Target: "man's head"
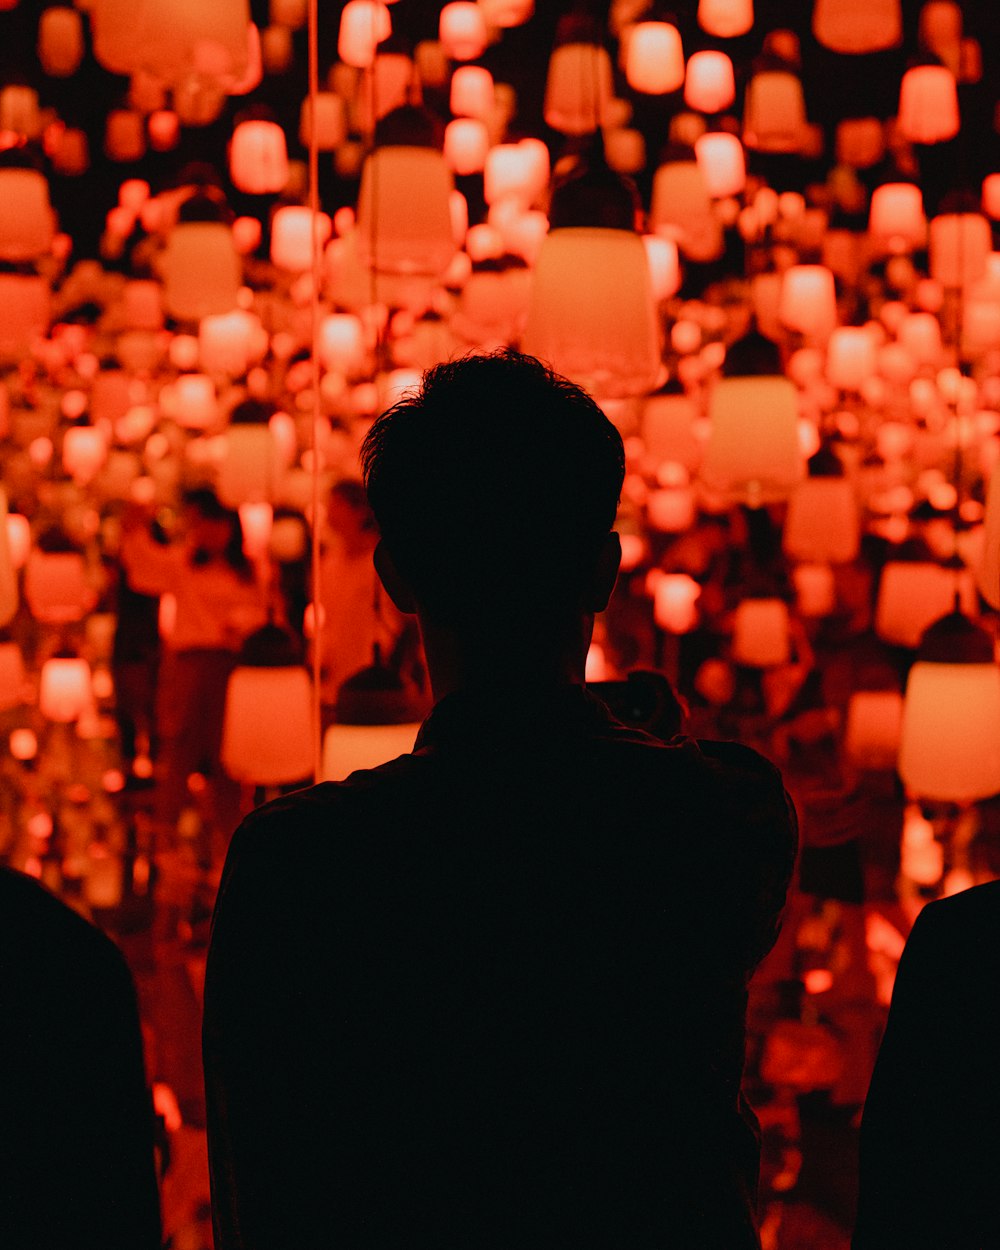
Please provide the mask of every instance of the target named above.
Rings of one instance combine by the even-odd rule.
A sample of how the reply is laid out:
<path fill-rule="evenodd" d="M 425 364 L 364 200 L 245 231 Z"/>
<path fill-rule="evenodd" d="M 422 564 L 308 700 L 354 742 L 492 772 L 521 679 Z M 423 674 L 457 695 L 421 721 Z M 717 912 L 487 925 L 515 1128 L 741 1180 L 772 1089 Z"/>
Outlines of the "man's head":
<path fill-rule="evenodd" d="M 429 369 L 420 388 L 378 417 L 361 448 L 366 489 L 382 535 L 380 573 L 398 574 L 423 617 L 454 629 L 493 632 L 514 624 L 549 631 L 602 608 L 612 588 L 619 549 L 611 533 L 624 475 L 624 451 L 618 432 L 587 393 L 531 357 L 505 349 L 489 355 L 474 355 Z"/>

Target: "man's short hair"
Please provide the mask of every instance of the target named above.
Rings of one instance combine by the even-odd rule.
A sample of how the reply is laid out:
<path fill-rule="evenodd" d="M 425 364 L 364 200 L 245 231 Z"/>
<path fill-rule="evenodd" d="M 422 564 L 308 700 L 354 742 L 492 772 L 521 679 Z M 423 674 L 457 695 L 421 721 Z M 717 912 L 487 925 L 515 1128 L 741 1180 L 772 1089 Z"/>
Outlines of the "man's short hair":
<path fill-rule="evenodd" d="M 624 449 L 619 433 L 585 390 L 553 372 L 536 359 L 508 348 L 488 354 L 472 355 L 428 369 L 419 389 L 406 395 L 376 420 L 363 443 L 361 457 L 368 497 L 389 553 L 426 611 L 443 622 L 490 621 L 501 611 L 506 618 L 522 604 L 528 620 L 564 616 L 577 608 L 603 542 L 613 527 L 624 474 Z"/>

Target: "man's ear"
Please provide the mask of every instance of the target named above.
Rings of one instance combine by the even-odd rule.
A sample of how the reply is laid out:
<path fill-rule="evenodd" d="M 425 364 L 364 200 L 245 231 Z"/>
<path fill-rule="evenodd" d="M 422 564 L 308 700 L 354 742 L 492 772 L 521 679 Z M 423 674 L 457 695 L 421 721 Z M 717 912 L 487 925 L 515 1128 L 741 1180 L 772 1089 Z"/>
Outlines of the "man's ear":
<path fill-rule="evenodd" d="M 586 606 L 589 612 L 598 613 L 605 610 L 615 587 L 622 556 L 621 542 L 617 532 L 613 531 L 607 535 L 601 548 L 588 591 Z"/>
<path fill-rule="evenodd" d="M 383 542 L 379 540 L 373 555 L 374 565 L 381 583 L 396 608 L 404 614 L 416 614 L 417 610 L 416 602 L 409 586 L 403 578 Z"/>

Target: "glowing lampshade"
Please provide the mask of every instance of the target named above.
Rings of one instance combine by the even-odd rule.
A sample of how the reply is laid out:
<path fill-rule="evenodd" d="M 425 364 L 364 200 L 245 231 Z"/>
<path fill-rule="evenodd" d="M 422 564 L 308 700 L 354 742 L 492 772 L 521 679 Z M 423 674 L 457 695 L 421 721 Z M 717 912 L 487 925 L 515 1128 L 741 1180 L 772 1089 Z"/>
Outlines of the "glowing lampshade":
<path fill-rule="evenodd" d="M 963 612 L 970 614 L 976 610 L 976 588 L 972 573 L 966 569 L 953 569 L 929 562 L 890 561 L 884 566 L 878 592 L 875 616 L 875 632 L 884 641 L 898 646 L 917 648 L 927 627 L 953 609 L 957 592 Z"/>
<path fill-rule="evenodd" d="M 345 101 L 333 91 L 321 91 L 316 94 L 315 108 L 317 148 L 321 151 L 333 151 L 343 143 L 347 135 L 347 121 Z M 299 138 L 303 147 L 308 147 L 312 127 L 313 105 L 312 101 L 308 96 L 302 103 L 300 114 Z"/>
<path fill-rule="evenodd" d="M 899 752 L 903 707 L 903 696 L 898 690 L 881 691 L 857 691 L 852 694 L 848 703 L 844 747 L 847 758 L 855 767 L 873 770 L 887 770 L 895 768 Z"/>
<path fill-rule="evenodd" d="M 219 498 L 226 506 L 234 509 L 245 503 L 265 502 L 274 498 L 277 477 L 280 467 L 275 440 L 267 423 L 231 425 L 223 435 L 225 451 L 218 469 L 216 489 Z"/>
<path fill-rule="evenodd" d="M 712 209 L 710 193 L 700 165 L 695 161 L 669 161 L 658 167 L 654 175 L 650 212 L 650 223 L 655 232 L 674 237 L 685 256 L 694 261 L 709 261 L 721 255 L 723 244 L 722 228 Z"/>
<path fill-rule="evenodd" d="M 455 71 L 451 79 L 449 106 L 452 113 L 457 117 L 469 117 L 482 120 L 488 118 L 494 109 L 495 99 L 495 89 L 492 74 L 486 68 L 478 66 L 460 66 Z"/>
<path fill-rule="evenodd" d="M 955 77 L 949 69 L 941 65 L 922 65 L 908 69 L 901 80 L 898 114 L 899 128 L 904 137 L 915 143 L 932 144 L 950 139 L 957 135 L 960 127 L 959 107 Z"/>
<path fill-rule="evenodd" d="M 838 122 L 836 132 L 836 155 L 839 163 L 855 169 L 866 169 L 878 163 L 883 157 L 885 150 L 885 143 L 882 125 L 879 119 L 874 117 L 846 118 Z"/>
<path fill-rule="evenodd" d="M 54 6 L 44 10 L 39 17 L 37 50 L 40 63 L 45 73 L 54 77 L 69 77 L 74 73 L 82 61 L 85 49 L 82 22 L 79 12 L 71 7 Z"/>
<path fill-rule="evenodd" d="M 462 61 L 477 59 L 484 52 L 488 39 L 488 31 L 485 17 L 480 7 L 471 0 L 453 0 L 442 7 L 439 17 L 439 41 L 450 58 Z"/>
<path fill-rule="evenodd" d="M 789 613 L 786 602 L 776 598 L 744 599 L 736 608 L 733 624 L 732 655 L 736 663 L 755 668 L 769 668 L 787 663 L 790 657 Z"/>
<path fill-rule="evenodd" d="M 28 261 L 46 254 L 50 249 L 54 233 L 54 218 L 49 199 L 47 181 L 41 173 L 29 169 L 8 168 L 0 170 L 0 260 L 14 262 Z"/>
<path fill-rule="evenodd" d="M 366 158 L 362 173 L 357 209 L 357 240 L 361 264 L 373 266 L 379 273 L 436 276 L 444 273 L 456 252 L 452 223 L 450 201 L 454 185 L 451 172 L 442 153 L 429 148 L 390 145 L 379 148 Z"/>
<path fill-rule="evenodd" d="M 274 214 L 271 225 L 271 261 L 279 268 L 295 273 L 302 273 L 310 269 L 312 262 L 312 246 L 311 237 L 314 231 L 321 252 L 332 233 L 332 221 L 328 214 L 319 212 L 314 221 L 312 212 L 307 206 L 287 205 L 278 209 Z"/>
<path fill-rule="evenodd" d="M 791 577 L 796 596 L 796 610 L 802 618 L 818 618 L 831 615 L 836 606 L 836 582 L 832 567 L 825 563 L 799 563 L 791 570 Z"/>
<path fill-rule="evenodd" d="M 38 94 L 33 88 L 17 84 L 10 84 L 0 89 L 0 129 L 14 132 L 28 139 L 37 138 L 41 131 L 41 119 Z"/>
<path fill-rule="evenodd" d="M 34 340 L 45 335 L 48 329 L 51 313 L 51 291 L 48 281 L 39 274 L 0 273 L 0 359 L 17 359 L 26 353 Z"/>
<path fill-rule="evenodd" d="M 748 83 L 744 108 L 744 125 L 743 138 L 746 146 L 764 152 L 787 153 L 801 151 L 807 131 L 807 122 L 802 84 L 793 73 L 783 70 L 765 70 L 754 74 Z"/>
<path fill-rule="evenodd" d="M 484 122 L 476 118 L 460 117 L 449 122 L 445 130 L 444 143 L 444 154 L 449 167 L 461 177 L 482 171 L 490 148 L 489 132 Z"/>
<path fill-rule="evenodd" d="M 977 563 L 975 571 L 978 588 L 985 600 L 994 608 L 1000 608 L 1000 462 L 991 473 L 987 490 L 984 520 L 984 539 L 981 558 Z"/>
<path fill-rule="evenodd" d="M 239 190 L 256 195 L 280 192 L 287 184 L 289 172 L 287 150 L 284 130 L 276 123 L 264 120 L 250 120 L 239 123 L 234 129 L 230 143 L 229 156 L 230 173 L 233 183 Z"/>
<path fill-rule="evenodd" d="M 0 486 L 0 628 L 6 627 L 15 616 L 19 605 L 19 599 L 16 569 L 9 537 L 7 503 L 6 492 Z"/>
<path fill-rule="evenodd" d="M 39 689 L 39 708 L 43 716 L 56 723 L 73 723 L 90 706 L 92 695 L 90 667 L 84 659 L 73 657 L 54 657 L 44 663 L 41 670 Z"/>
<path fill-rule="evenodd" d="M 342 11 L 338 36 L 338 55 L 345 64 L 358 68 L 366 68 L 374 63 L 378 43 L 388 38 L 392 31 L 391 15 L 387 7 L 376 0 L 348 0 Z"/>
<path fill-rule="evenodd" d="M 252 561 L 260 560 L 269 551 L 273 528 L 273 506 L 266 502 L 239 503 L 238 512 L 245 556 Z"/>
<path fill-rule="evenodd" d="M 910 183 L 887 183 L 875 188 L 872 193 L 869 212 L 869 231 L 876 238 L 894 248 L 921 246 L 926 236 L 927 224 L 924 212 L 922 194 L 919 187 Z"/>
<path fill-rule="evenodd" d="M 931 626 L 923 638 L 918 659 L 910 671 L 904 701 L 898 769 L 908 793 L 917 797 L 965 804 L 1000 792 L 1000 670 L 994 660 L 992 639 L 960 614 L 952 612 Z"/>
<path fill-rule="evenodd" d="M 697 18 L 699 25 L 708 33 L 721 38 L 733 38 L 745 34 L 752 28 L 754 17 L 752 0 L 699 0 Z"/>
<path fill-rule="evenodd" d="M 48 624 L 65 624 L 82 620 L 93 607 L 97 596 L 89 581 L 83 556 L 75 552 L 48 553 L 35 549 L 29 556 L 25 569 L 24 596 L 33 617 L 38 621 Z"/>
<path fill-rule="evenodd" d="M 240 665 L 230 675 L 226 694 L 221 759 L 224 769 L 234 780 L 259 786 L 277 786 L 302 780 L 311 774 L 313 766 L 311 683 L 306 669 L 298 665 L 263 667 Z"/>
<path fill-rule="evenodd" d="M 640 238 L 630 231 L 572 226 L 551 231 L 542 244 L 536 266 L 522 348 L 601 397 L 642 394 L 656 387 L 661 368 L 659 332 L 645 251 Z"/>
<path fill-rule="evenodd" d="M 412 750 L 420 726 L 419 721 L 401 724 L 379 725 L 357 725 L 335 724 L 330 726 L 324 735 L 322 757 L 322 781 L 342 781 L 355 771 L 374 768 Z"/>
<path fill-rule="evenodd" d="M 941 327 L 937 318 L 931 312 L 913 312 L 905 315 L 899 324 L 897 338 L 899 344 L 911 359 L 919 364 L 938 364 L 942 350 Z"/>
<path fill-rule="evenodd" d="M 525 139 L 515 144 L 499 144 L 490 149 L 484 164 L 484 196 L 489 205 L 497 204 L 504 200 L 513 200 L 526 210 L 546 190 L 550 175 L 548 149 L 540 140 Z"/>
<path fill-rule="evenodd" d="M 262 333 L 259 321 L 254 316 L 241 310 L 235 310 L 229 313 L 217 314 L 202 318 L 198 332 L 199 357 L 202 368 L 209 374 L 223 374 L 234 378 L 245 374 L 258 346 L 258 335 Z"/>
<path fill-rule="evenodd" d="M 83 425 L 71 427 L 64 433 L 62 455 L 64 467 L 77 484 L 85 485 L 91 482 L 106 460 L 108 449 L 107 436 L 103 428 L 92 426 Z"/>
<path fill-rule="evenodd" d="M 794 265 L 785 271 L 782 278 L 780 306 L 780 318 L 785 325 L 811 339 L 822 340 L 828 336 L 837 323 L 836 293 L 833 273 L 824 265 Z"/>
<path fill-rule="evenodd" d="M 992 246 L 990 222 L 978 212 L 935 216 L 930 222 L 929 243 L 930 276 L 945 287 L 968 287 L 984 276 Z"/>
<path fill-rule="evenodd" d="M 827 380 L 834 386 L 847 391 L 859 391 L 863 383 L 875 372 L 877 347 L 873 336 L 864 327 L 837 327 L 832 331 L 827 344 L 826 371 Z"/>
<path fill-rule="evenodd" d="M 661 487 L 650 491 L 646 503 L 648 527 L 652 530 L 659 533 L 682 533 L 691 528 L 694 523 L 697 513 L 694 491 L 686 480 L 673 485 Z"/>
<path fill-rule="evenodd" d="M 544 121 L 553 129 L 568 136 L 592 133 L 604 122 L 613 93 L 612 68 L 608 50 L 593 43 L 567 43 L 554 48 L 549 61 L 544 102 Z"/>
<path fill-rule="evenodd" d="M 643 241 L 648 261 L 654 299 L 658 302 L 668 298 L 677 292 L 681 284 L 680 260 L 677 244 L 673 240 L 655 235 L 643 235 Z"/>
<path fill-rule="evenodd" d="M 335 369 L 348 376 L 357 374 L 365 366 L 366 356 L 364 330 L 360 318 L 352 314 L 339 313 L 326 316 L 319 326 L 319 343 L 318 348 L 321 361 L 325 369 Z"/>
<path fill-rule="evenodd" d="M 248 0 L 215 0 L 209 5 L 200 0 L 93 0 L 89 8 L 94 54 L 99 63 L 113 73 L 129 75 L 143 70 L 170 84 L 178 84 L 198 70 L 215 78 L 238 78 L 247 70 L 250 16 Z"/>
<path fill-rule="evenodd" d="M 168 237 L 162 261 L 164 309 L 178 320 L 196 320 L 207 315 L 229 312 L 237 305 L 237 295 L 242 282 L 242 262 L 235 246 L 231 230 L 222 222 L 181 222 L 172 229 Z"/>
<path fill-rule="evenodd" d="M 816 0 L 813 16 L 813 32 L 818 42 L 834 52 L 861 55 L 895 47 L 902 39 L 902 18 L 899 0 L 867 0 L 862 5 L 853 0 Z"/>
<path fill-rule="evenodd" d="M 685 103 L 691 108 L 701 112 L 716 113 L 728 108 L 735 100 L 735 82 L 733 64 L 728 55 L 720 51 L 705 50 L 693 53 L 687 64 L 684 92 Z"/>
<path fill-rule="evenodd" d="M 782 377 L 732 377 L 716 382 L 709 401 L 710 431 L 700 472 L 701 479 L 707 487 L 730 498 L 744 500 L 753 506 L 786 498 L 805 473 L 799 441 L 796 391 L 793 383 Z"/>
<path fill-rule="evenodd" d="M 27 517 L 20 514 L 8 512 L 6 516 L 6 534 L 9 556 L 14 569 L 18 570 L 24 567 L 31 549 L 31 532 L 30 523 Z M 5 497 L 0 513 L 7 507 Z"/>
<path fill-rule="evenodd" d="M 656 581 L 654 595 L 654 621 L 659 628 L 674 634 L 688 633 L 696 626 L 698 619 L 697 601 L 701 592 L 700 584 L 686 573 L 664 573 Z"/>
<path fill-rule="evenodd" d="M 213 380 L 205 374 L 192 373 L 179 376 L 170 391 L 168 402 L 169 414 L 184 428 L 195 430 L 204 429 L 213 424 L 218 414 L 216 389 Z M 161 394 L 161 406 L 166 397 Z"/>
<path fill-rule="evenodd" d="M 724 198 L 741 194 L 746 182 L 746 171 L 743 147 L 736 135 L 720 132 L 712 132 L 700 136 L 695 144 L 696 160 L 703 174 L 709 194 L 715 198 Z"/>
<path fill-rule="evenodd" d="M 677 90 L 684 83 L 685 67 L 681 36 L 676 27 L 666 22 L 644 21 L 632 27 L 628 36 L 625 69 L 627 82 L 634 90 L 649 94 L 664 94 Z"/>
<path fill-rule="evenodd" d="M 820 563 L 834 563 L 849 562 L 857 557 L 860 541 L 860 515 L 852 485 L 845 477 L 808 477 L 795 487 L 790 497 L 783 534 L 783 549 L 791 559 Z"/>
<path fill-rule="evenodd" d="M 25 668 L 20 648 L 15 641 L 0 642 L 0 711 L 8 711 L 20 705 L 24 700 Z"/>

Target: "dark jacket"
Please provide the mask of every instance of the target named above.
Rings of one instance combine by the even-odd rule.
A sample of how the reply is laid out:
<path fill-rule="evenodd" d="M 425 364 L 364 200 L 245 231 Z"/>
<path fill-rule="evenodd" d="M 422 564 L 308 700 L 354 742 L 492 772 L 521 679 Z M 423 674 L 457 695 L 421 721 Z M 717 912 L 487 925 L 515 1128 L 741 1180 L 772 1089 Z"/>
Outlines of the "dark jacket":
<path fill-rule="evenodd" d="M 306 1247 L 641 1247 L 754 1248 L 758 1143 L 741 1101 L 747 980 L 774 939 L 795 853 L 795 820 L 774 767 L 736 744 L 658 741 L 622 725 L 582 687 L 569 686 L 538 694 L 450 695 L 422 726 L 415 752 L 377 769 L 281 799 L 250 815 L 234 836 L 217 903 L 207 972 L 204 1039 L 217 1250 Z"/>
<path fill-rule="evenodd" d="M 11 1249 L 52 1247 L 61 1250 L 156 1250 L 160 1245 L 159 1201 L 154 1162 L 153 1111 L 145 1080 L 139 1018 L 131 976 L 121 954 L 109 939 L 30 878 L 7 868 L 0 870 L 0 1242 Z"/>
<path fill-rule="evenodd" d="M 909 937 L 898 969 L 888 1021 L 864 1110 L 861 1132 L 859 1208 L 853 1250 L 975 1250 L 1000 1246 L 1000 882 L 994 882 L 930 904 L 922 910 Z"/>

